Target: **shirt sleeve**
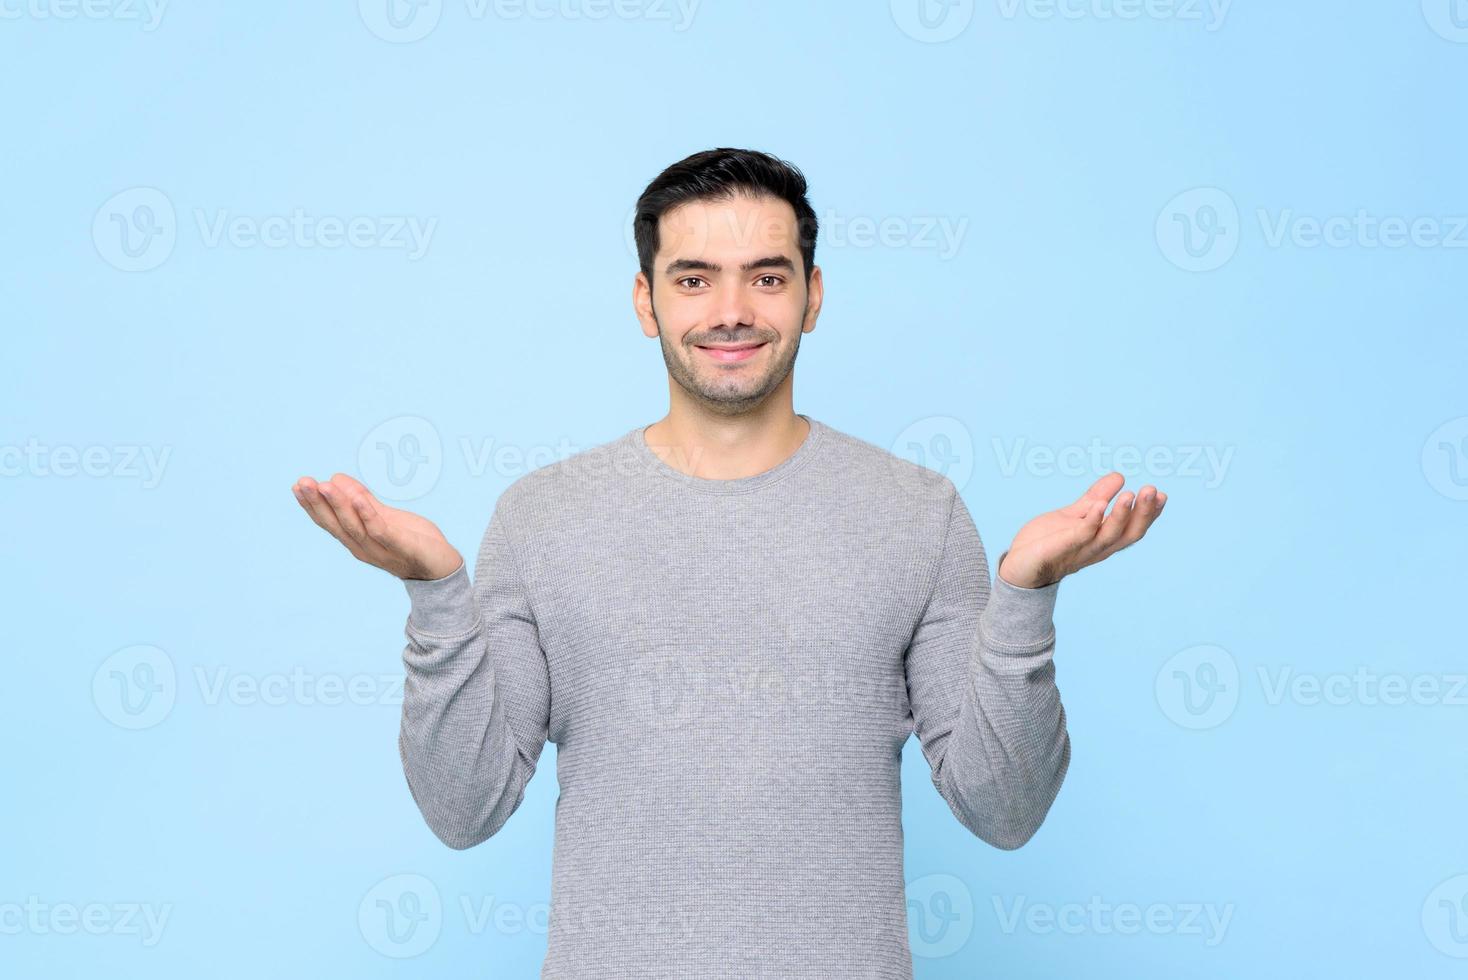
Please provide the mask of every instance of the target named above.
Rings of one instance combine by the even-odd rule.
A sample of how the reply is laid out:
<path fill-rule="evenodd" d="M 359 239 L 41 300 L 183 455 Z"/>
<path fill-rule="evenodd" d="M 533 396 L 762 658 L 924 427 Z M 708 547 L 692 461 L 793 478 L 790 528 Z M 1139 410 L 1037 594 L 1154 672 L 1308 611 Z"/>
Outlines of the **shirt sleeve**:
<path fill-rule="evenodd" d="M 913 723 L 938 791 L 963 826 L 995 847 L 1012 851 L 1033 838 L 1057 795 L 1070 762 L 1070 744 L 1053 661 L 1056 635 L 1052 615 L 1059 583 L 1032 589 L 1016 587 L 996 575 L 992 587 L 983 545 L 961 496 L 955 490 L 932 594 L 905 654 L 905 669 Z"/>
<path fill-rule="evenodd" d="M 523 581 L 519 575 L 502 506 L 497 506 L 482 541 L 472 586 L 466 565 L 437 580 L 403 580 L 412 605 L 406 622 L 405 679 L 399 745 L 405 777 L 414 800 L 432 832 L 450 848 L 467 849 L 496 834 L 520 804 L 547 738 L 549 710 L 549 674 Z"/>

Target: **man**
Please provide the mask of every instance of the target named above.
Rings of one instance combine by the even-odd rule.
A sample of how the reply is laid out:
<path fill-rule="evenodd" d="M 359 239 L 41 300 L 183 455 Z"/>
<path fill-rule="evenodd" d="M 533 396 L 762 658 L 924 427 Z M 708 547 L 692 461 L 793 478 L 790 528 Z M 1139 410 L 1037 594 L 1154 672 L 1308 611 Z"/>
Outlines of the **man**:
<path fill-rule="evenodd" d="M 792 410 L 793 367 L 802 334 L 814 329 L 824 290 L 814 259 L 816 223 L 799 170 L 763 153 L 723 148 L 696 154 L 665 170 L 640 196 L 634 224 L 641 266 L 632 298 L 645 335 L 658 338 L 669 375 L 670 411 L 659 421 L 520 477 L 500 495 L 479 550 L 472 585 L 463 559 L 429 520 L 383 504 L 348 475 L 295 484 L 303 508 L 354 555 L 403 579 L 410 599 L 400 749 L 409 789 L 432 831 L 451 848 L 470 848 L 496 833 L 519 805 L 546 740 L 556 742 L 558 785 L 546 978 L 911 978 L 904 891 L 899 771 L 902 746 L 915 730 L 941 796 L 969 831 L 998 848 L 1017 849 L 1034 835 L 1055 799 L 1071 758 L 1064 712 L 1055 682 L 1053 608 L 1060 579 L 1141 539 L 1166 500 L 1150 486 L 1105 508 L 1125 480 L 1116 472 L 1099 479 L 1077 502 L 1029 521 L 1000 559 L 991 588 L 985 550 L 952 480 Z"/>

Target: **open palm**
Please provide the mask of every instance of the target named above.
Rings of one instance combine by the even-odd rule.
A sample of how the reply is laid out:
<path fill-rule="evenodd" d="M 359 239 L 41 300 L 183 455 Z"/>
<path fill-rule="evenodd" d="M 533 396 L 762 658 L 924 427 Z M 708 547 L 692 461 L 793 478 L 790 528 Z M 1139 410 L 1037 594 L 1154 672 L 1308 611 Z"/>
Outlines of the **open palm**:
<path fill-rule="evenodd" d="M 1082 568 L 1100 561 L 1141 539 L 1161 512 L 1167 496 L 1148 483 L 1138 494 L 1123 493 L 1106 516 L 1106 505 L 1123 485 L 1126 477 L 1114 470 L 1100 478 L 1074 503 L 1039 516 L 1025 524 L 1017 534 L 997 573 L 1007 582 L 1023 588 L 1037 588 L 1051 584 Z"/>
<path fill-rule="evenodd" d="M 358 559 L 383 569 L 402 579 L 437 579 L 456 571 L 464 561 L 435 524 L 416 514 L 388 506 L 377 500 L 363 484 L 349 476 L 338 472 L 330 480 L 320 483 L 309 477 L 303 477 L 292 487 L 296 498 L 316 523 L 338 540 Z"/>

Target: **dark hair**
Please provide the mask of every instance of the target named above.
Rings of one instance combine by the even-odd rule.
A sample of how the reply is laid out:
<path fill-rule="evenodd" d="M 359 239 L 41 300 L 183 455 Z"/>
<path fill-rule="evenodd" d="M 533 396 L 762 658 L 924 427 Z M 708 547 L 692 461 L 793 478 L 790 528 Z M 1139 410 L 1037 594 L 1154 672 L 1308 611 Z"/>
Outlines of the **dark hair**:
<path fill-rule="evenodd" d="M 807 199 L 807 180 L 794 165 L 763 152 L 723 147 L 696 153 L 668 167 L 649 184 L 638 198 L 633 220 L 634 233 L 640 267 L 650 283 L 653 279 L 653 262 L 659 246 L 659 220 L 666 212 L 691 201 L 729 200 L 737 193 L 778 198 L 790 204 L 797 219 L 797 232 L 807 285 L 812 274 L 818 225 L 815 214 Z"/>

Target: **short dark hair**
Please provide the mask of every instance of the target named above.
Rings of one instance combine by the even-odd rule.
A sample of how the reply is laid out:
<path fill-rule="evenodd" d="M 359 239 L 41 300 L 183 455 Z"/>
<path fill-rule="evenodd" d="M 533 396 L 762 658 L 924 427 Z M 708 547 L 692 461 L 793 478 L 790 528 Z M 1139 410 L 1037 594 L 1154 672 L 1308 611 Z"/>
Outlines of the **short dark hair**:
<path fill-rule="evenodd" d="M 723 147 L 698 152 L 668 167 L 649 184 L 638 198 L 633 220 L 634 234 L 641 270 L 651 283 L 653 279 L 653 262 L 659 246 L 659 221 L 666 212 L 692 201 L 729 200 L 737 193 L 778 198 L 790 204 L 796 216 L 797 232 L 807 286 L 813 271 L 818 222 L 807 196 L 807 181 L 799 169 L 786 161 L 759 151 Z"/>

